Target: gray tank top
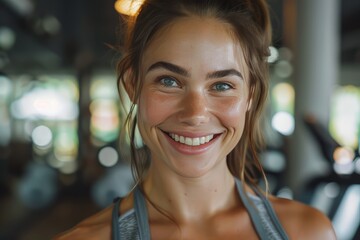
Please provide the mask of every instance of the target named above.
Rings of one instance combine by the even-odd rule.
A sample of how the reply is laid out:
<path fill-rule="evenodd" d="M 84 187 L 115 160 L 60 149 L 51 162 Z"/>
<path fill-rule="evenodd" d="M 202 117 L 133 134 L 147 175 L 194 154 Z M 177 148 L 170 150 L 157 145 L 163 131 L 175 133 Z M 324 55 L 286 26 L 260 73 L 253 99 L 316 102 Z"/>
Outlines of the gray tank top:
<path fill-rule="evenodd" d="M 240 180 L 235 179 L 238 192 L 241 199 L 251 219 L 254 228 L 260 240 L 285 240 L 289 239 L 278 219 L 268 199 L 265 198 L 261 192 L 254 188 L 253 189 L 256 195 L 248 194 L 245 193 Z M 134 192 L 134 208 L 121 215 L 120 217 L 118 216 L 120 203 L 121 199 L 119 197 L 115 202 L 112 215 L 112 240 L 150 240 L 150 228 L 148 223 L 148 219 L 146 205 L 144 197 L 140 190 L 137 187 Z"/>

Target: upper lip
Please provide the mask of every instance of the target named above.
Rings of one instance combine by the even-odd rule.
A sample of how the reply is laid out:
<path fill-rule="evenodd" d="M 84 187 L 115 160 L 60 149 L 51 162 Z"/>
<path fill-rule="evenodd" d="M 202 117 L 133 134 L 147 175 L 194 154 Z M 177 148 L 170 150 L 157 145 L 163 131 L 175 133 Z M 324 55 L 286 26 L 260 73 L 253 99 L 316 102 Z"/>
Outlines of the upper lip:
<path fill-rule="evenodd" d="M 222 133 L 216 132 L 210 132 L 206 133 L 202 132 L 197 132 L 181 131 L 172 131 L 160 130 L 163 132 L 167 134 L 171 134 L 170 133 L 185 137 L 192 138 L 196 138 L 205 137 L 211 135 L 216 135 Z"/>

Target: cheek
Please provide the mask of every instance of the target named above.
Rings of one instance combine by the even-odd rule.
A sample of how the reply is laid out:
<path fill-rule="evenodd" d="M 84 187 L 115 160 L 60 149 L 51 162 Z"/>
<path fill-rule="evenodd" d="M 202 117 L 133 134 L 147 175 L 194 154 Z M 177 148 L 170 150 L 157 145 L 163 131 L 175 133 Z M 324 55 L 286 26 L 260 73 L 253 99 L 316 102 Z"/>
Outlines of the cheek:
<path fill-rule="evenodd" d="M 138 106 L 139 117 L 139 120 L 151 127 L 152 126 L 156 126 L 165 120 L 171 113 L 171 109 L 173 109 L 172 104 L 168 101 L 167 97 L 163 97 L 159 95 L 145 92 L 141 95 Z"/>
<path fill-rule="evenodd" d="M 240 100 L 237 98 L 233 98 L 235 99 L 230 99 L 219 104 L 217 107 L 218 116 L 220 116 L 222 122 L 228 126 L 230 128 L 236 128 L 243 127 L 247 110 L 247 104 L 246 100 Z"/>

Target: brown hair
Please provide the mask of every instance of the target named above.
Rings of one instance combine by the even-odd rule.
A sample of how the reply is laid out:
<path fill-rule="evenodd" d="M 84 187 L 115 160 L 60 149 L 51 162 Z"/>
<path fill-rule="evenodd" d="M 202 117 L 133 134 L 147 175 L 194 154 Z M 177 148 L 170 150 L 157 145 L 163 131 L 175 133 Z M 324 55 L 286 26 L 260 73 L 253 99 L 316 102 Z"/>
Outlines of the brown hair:
<path fill-rule="evenodd" d="M 141 182 L 150 162 L 150 155 L 147 146 L 140 148 L 136 144 L 135 138 L 136 128 L 136 111 L 135 107 L 142 85 L 140 73 L 140 64 L 145 50 L 155 33 L 179 17 L 194 16 L 215 18 L 231 25 L 234 34 L 237 38 L 243 50 L 244 58 L 249 70 L 250 97 L 252 102 L 251 107 L 246 117 L 243 135 L 237 145 L 227 156 L 227 164 L 232 174 L 245 182 L 253 184 L 257 182 L 256 172 L 258 171 L 264 174 L 258 158 L 258 153 L 262 146 L 262 137 L 260 129 L 260 117 L 267 97 L 268 87 L 268 69 L 267 58 L 269 54 L 269 47 L 271 40 L 271 27 L 268 9 L 265 0 L 146 0 L 141 7 L 137 15 L 126 19 L 128 25 L 124 44 L 125 52 L 117 67 L 118 73 L 118 82 L 120 97 L 123 98 L 124 91 L 120 89 L 126 86 L 125 82 L 129 81 L 135 87 L 131 97 L 133 103 L 128 112 L 124 125 L 125 132 L 130 133 L 131 165 L 136 182 Z"/>

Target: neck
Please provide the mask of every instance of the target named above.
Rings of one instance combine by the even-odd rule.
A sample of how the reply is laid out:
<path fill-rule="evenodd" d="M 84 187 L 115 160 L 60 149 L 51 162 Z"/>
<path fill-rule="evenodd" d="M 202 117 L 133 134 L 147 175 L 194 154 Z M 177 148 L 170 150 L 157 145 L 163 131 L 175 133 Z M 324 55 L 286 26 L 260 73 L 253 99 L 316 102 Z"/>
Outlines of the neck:
<path fill-rule="evenodd" d="M 233 207 L 238 205 L 239 201 L 235 185 L 234 178 L 231 174 L 226 165 L 221 173 L 208 173 L 202 176 L 189 178 L 178 175 L 172 172 L 157 170 L 159 168 L 151 167 L 144 182 L 144 190 L 148 198 L 157 206 L 169 213 L 179 222 L 197 221 L 201 219 L 209 218 L 220 212 L 228 210 Z M 153 214 L 154 218 L 161 217 L 154 208 L 148 205 L 150 219 Z"/>

